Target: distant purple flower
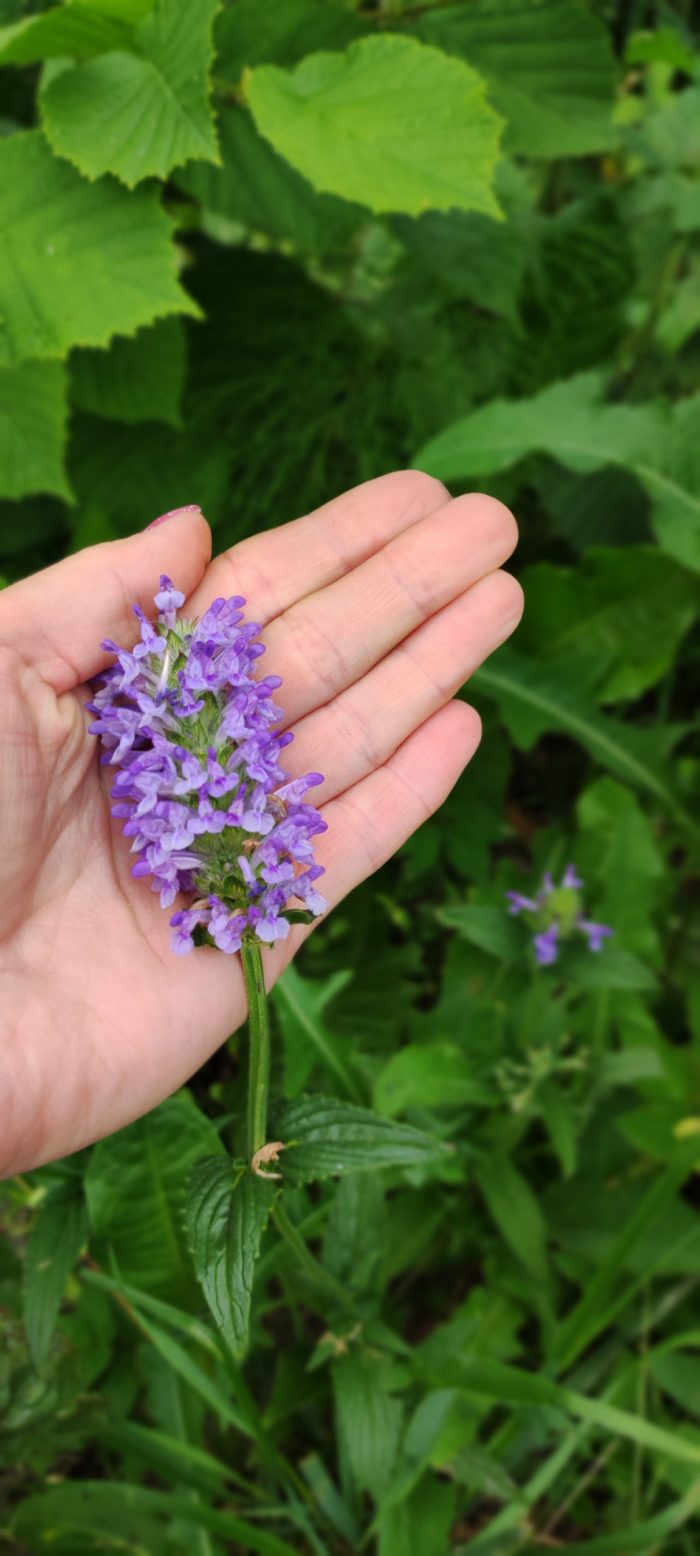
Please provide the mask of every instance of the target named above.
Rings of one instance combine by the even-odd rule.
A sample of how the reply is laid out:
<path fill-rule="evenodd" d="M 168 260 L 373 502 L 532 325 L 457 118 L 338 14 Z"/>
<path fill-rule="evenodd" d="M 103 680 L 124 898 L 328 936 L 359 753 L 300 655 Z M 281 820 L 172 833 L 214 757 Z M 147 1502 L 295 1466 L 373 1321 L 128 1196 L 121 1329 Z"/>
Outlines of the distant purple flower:
<path fill-rule="evenodd" d="M 578 931 L 585 936 L 589 950 L 595 953 L 602 951 L 605 939 L 615 934 L 612 928 L 585 918 L 582 911 L 583 905 L 579 894 L 584 885 L 573 864 L 569 864 L 558 887 L 555 883 L 550 872 L 545 873 L 541 888 L 535 897 L 531 898 L 512 890 L 506 892 L 510 913 L 516 915 L 523 913 L 532 915 L 533 946 L 537 962 L 544 967 L 558 960 L 560 943 Z"/>
<path fill-rule="evenodd" d="M 559 927 L 555 920 L 549 928 L 535 937 L 533 942 L 536 959 L 540 965 L 549 965 L 556 961 L 558 956 L 558 947 Z"/>
<path fill-rule="evenodd" d="M 293 897 L 315 916 L 328 906 L 315 884 L 324 871 L 314 860 L 313 838 L 327 828 L 317 809 L 305 801 L 307 791 L 324 780 L 317 772 L 290 781 L 278 758 L 293 736 L 272 731 L 282 712 L 271 699 L 282 680 L 276 676 L 256 680 L 253 667 L 265 648 L 255 640 L 260 626 L 243 621 L 243 598 L 216 599 L 198 623 L 177 617 L 185 596 L 163 575 L 155 602 L 161 613 L 154 624 L 135 606 L 142 640 L 130 651 L 109 640 L 103 645 L 117 660 L 104 674 L 89 709 L 96 715 L 91 731 L 102 736 L 106 762 L 119 768 L 113 787 L 113 814 L 122 819 L 137 858 L 132 874 L 153 877 L 152 886 L 167 909 L 182 892 L 191 902 L 172 916 L 173 948 L 180 955 L 193 950 L 196 935 L 232 955 L 251 934 L 267 944 L 287 937 L 291 923 L 285 914 Z"/>

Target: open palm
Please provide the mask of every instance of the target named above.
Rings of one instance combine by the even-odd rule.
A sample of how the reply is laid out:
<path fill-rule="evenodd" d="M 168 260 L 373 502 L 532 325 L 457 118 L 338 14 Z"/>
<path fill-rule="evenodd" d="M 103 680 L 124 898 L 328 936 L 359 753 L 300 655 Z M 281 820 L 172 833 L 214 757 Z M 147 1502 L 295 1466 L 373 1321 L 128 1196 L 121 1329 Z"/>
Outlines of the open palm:
<path fill-rule="evenodd" d="M 131 643 L 138 635 L 130 607 L 135 600 L 150 612 L 161 571 L 188 595 L 187 615 L 199 615 L 217 595 L 243 594 L 251 617 L 264 624 L 265 672 L 284 677 L 280 700 L 297 738 L 284 757 L 291 774 L 320 769 L 326 781 L 313 795 L 329 825 L 316 850 L 327 871 L 322 889 L 332 905 L 386 860 L 442 801 L 479 744 L 479 716 L 453 695 L 485 657 L 514 629 L 522 609 L 519 585 L 499 569 L 514 547 L 517 529 L 506 508 L 486 496 L 451 498 L 438 481 L 414 471 L 369 482 L 300 520 L 242 542 L 210 563 L 210 529 L 197 509 L 183 510 L 136 537 L 91 548 L 0 594 L 0 1173 L 8 1174 L 65 1154 L 129 1122 L 179 1087 L 245 1017 L 245 994 L 238 959 L 204 948 L 185 959 L 172 956 L 167 916 L 143 882 L 132 879 L 128 846 L 110 815 L 111 769 L 99 765 L 96 740 L 88 734 L 86 682 L 110 660 L 98 647 L 104 636 Z M 299 926 L 285 943 L 264 953 L 268 983 L 274 981 L 309 931 Z"/>

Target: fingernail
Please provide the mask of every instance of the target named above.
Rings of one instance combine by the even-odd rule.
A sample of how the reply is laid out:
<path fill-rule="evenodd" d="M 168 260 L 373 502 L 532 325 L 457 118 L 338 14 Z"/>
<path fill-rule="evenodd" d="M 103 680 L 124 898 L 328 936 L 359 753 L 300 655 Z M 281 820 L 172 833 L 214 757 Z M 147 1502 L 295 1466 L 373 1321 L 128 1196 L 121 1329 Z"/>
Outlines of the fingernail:
<path fill-rule="evenodd" d="M 159 516 L 153 521 L 146 526 L 146 529 L 151 529 L 165 522 L 170 518 L 181 514 L 193 512 L 201 512 L 200 506 L 196 504 L 188 504 L 173 510 L 171 510 Z"/>

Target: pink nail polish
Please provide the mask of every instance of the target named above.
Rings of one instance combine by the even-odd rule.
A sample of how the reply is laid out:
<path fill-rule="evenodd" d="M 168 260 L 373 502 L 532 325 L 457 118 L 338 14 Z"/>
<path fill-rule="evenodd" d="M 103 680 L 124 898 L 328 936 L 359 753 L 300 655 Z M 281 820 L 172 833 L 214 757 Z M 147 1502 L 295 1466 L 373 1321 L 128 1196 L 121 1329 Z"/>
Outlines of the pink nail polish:
<path fill-rule="evenodd" d="M 191 512 L 201 512 L 200 506 L 196 504 L 188 504 L 173 510 L 171 510 L 159 516 L 153 521 L 146 526 L 146 529 L 151 529 L 163 523 L 172 517 Z"/>

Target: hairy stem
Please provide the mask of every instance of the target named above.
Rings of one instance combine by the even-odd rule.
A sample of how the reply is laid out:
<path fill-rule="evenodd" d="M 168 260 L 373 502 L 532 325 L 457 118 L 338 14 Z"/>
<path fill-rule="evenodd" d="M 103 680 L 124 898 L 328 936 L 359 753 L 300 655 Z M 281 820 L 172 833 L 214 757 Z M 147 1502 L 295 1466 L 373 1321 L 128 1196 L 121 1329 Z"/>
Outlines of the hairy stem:
<path fill-rule="evenodd" d="M 247 1121 L 247 1155 L 250 1160 L 266 1143 L 267 1107 L 270 1054 L 270 1029 L 261 949 L 257 942 L 250 940 L 244 942 L 241 949 L 241 957 L 246 987 L 249 1017 L 249 1067 Z"/>

